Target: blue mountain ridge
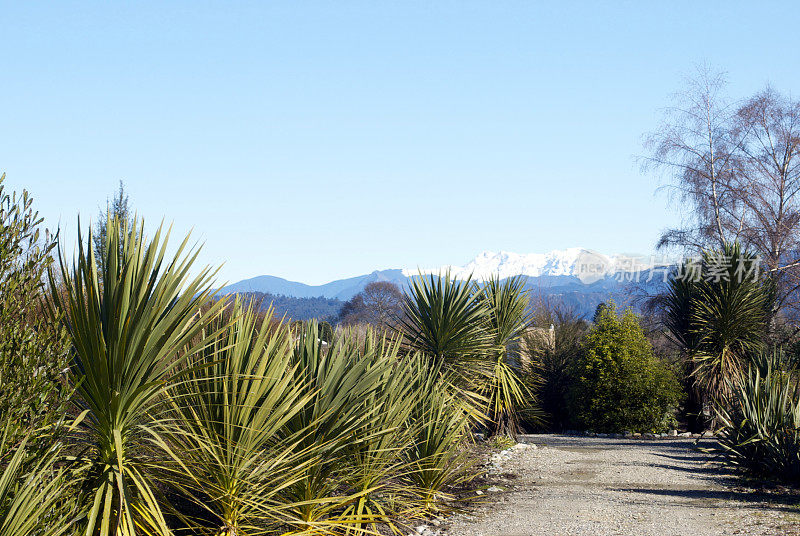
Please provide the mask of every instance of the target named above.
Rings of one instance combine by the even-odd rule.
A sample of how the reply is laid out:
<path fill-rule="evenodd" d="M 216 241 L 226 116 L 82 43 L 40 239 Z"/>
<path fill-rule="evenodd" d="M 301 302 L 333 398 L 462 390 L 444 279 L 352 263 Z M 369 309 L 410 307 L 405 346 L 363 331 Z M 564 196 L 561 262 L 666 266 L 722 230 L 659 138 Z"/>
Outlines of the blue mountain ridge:
<path fill-rule="evenodd" d="M 614 276 L 608 276 L 588 284 L 573 276 L 553 276 L 549 275 L 535 276 L 527 276 L 526 286 L 534 299 L 539 298 L 557 301 L 573 308 L 576 312 L 590 317 L 599 303 L 613 300 L 621 306 L 633 305 L 633 294 L 644 292 L 650 294 L 657 292 L 664 284 L 658 279 L 648 282 L 646 271 L 642 277 L 642 283 L 633 282 Z M 398 269 L 376 270 L 369 274 L 334 281 L 321 285 L 309 285 L 274 276 L 265 275 L 243 280 L 221 288 L 216 292 L 220 295 L 257 292 L 296 298 L 310 298 L 321 297 L 346 301 L 363 290 L 365 286 L 372 282 L 385 281 L 391 282 L 404 289 L 410 279 L 399 268 Z"/>
<path fill-rule="evenodd" d="M 366 285 L 373 282 L 386 281 L 394 283 L 402 288 L 407 282 L 407 278 L 400 269 L 390 269 L 386 270 L 376 270 L 369 274 L 334 281 L 321 285 L 308 285 L 303 283 L 291 281 L 278 277 L 265 275 L 243 280 L 233 284 L 223 287 L 216 292 L 220 295 L 236 293 L 259 292 L 300 298 L 321 297 L 337 299 L 344 301 L 348 300 L 363 290 Z"/>

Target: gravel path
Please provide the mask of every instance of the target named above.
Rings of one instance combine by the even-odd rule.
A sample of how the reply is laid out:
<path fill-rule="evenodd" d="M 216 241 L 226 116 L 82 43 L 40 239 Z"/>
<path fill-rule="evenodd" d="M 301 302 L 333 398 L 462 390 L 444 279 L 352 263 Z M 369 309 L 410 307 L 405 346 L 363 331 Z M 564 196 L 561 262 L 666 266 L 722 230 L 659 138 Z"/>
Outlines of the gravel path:
<path fill-rule="evenodd" d="M 536 446 L 516 447 L 498 459 L 488 470 L 487 485 L 495 486 L 481 495 L 479 504 L 467 512 L 453 516 L 438 529 L 446 536 L 549 536 L 584 535 L 599 536 L 622 535 L 683 535 L 704 536 L 737 534 L 758 535 L 800 534 L 800 509 L 796 506 L 797 494 L 788 492 L 757 493 L 749 489 L 737 488 L 738 482 L 709 464 L 706 456 L 696 450 L 694 440 L 632 440 L 542 435 L 523 436 L 522 441 Z"/>

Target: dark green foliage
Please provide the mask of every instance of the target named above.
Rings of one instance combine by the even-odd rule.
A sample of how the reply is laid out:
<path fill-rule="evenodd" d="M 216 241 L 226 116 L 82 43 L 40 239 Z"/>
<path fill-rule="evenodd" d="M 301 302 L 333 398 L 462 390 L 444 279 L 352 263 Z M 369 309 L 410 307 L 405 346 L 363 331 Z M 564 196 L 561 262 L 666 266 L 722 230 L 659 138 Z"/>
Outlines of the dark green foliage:
<path fill-rule="evenodd" d="M 699 270 L 700 266 L 687 261 L 679 266 L 677 273 L 669 281 L 667 291 L 663 298 L 664 313 L 663 322 L 667 336 L 679 350 L 682 366 L 682 379 L 687 396 L 683 411 L 689 430 L 695 433 L 701 432 L 709 425 L 704 414 L 704 405 L 706 397 L 705 389 L 697 382 L 694 374 L 695 368 L 694 356 L 697 352 L 699 343 L 699 334 L 693 323 L 694 304 L 699 299 L 698 284 L 694 277 L 694 271 Z"/>
<path fill-rule="evenodd" d="M 614 306 L 610 306 L 599 311 L 598 318 L 588 334 L 582 351 L 574 369 L 574 383 L 571 395 L 571 406 L 576 423 L 584 428 L 602 432 L 619 432 L 628 430 L 642 432 L 663 432 L 674 425 L 674 411 L 681 398 L 681 387 L 676 376 L 669 366 L 654 356 L 652 347 L 639 323 L 636 315 L 628 309 L 619 317 Z"/>
<path fill-rule="evenodd" d="M 271 307 L 275 315 L 279 319 L 283 317 L 293 320 L 304 320 L 317 319 L 333 321 L 337 316 L 344 303 L 339 299 L 321 297 L 305 298 L 300 298 L 257 292 L 239 293 L 242 300 L 248 303 L 252 302 L 258 304 L 263 311 Z"/>
<path fill-rule="evenodd" d="M 325 321 L 321 321 L 318 325 L 319 335 L 319 339 L 327 343 L 331 342 L 334 336 L 334 330 L 332 326 L 329 322 Z"/>
<path fill-rule="evenodd" d="M 779 350 L 769 354 L 760 355 L 731 387 L 733 395 L 728 406 L 717 405 L 719 451 L 726 464 L 742 469 L 760 477 L 776 478 L 794 483 L 800 483 L 800 391 L 798 387 L 796 369 L 783 369 L 786 362 L 784 354 Z"/>
<path fill-rule="evenodd" d="M 575 365 L 583 349 L 583 341 L 588 329 L 588 323 L 572 309 L 562 306 L 549 307 L 541 303 L 534 316 L 534 324 L 542 330 L 547 330 L 549 326 L 553 326 L 553 345 L 543 339 L 540 332 L 528 332 L 524 338 L 524 345 L 530 359 L 531 366 L 536 373 L 536 378 L 540 381 L 535 390 L 541 409 L 545 415 L 546 430 L 562 431 L 571 427 L 569 404 L 569 397 Z"/>

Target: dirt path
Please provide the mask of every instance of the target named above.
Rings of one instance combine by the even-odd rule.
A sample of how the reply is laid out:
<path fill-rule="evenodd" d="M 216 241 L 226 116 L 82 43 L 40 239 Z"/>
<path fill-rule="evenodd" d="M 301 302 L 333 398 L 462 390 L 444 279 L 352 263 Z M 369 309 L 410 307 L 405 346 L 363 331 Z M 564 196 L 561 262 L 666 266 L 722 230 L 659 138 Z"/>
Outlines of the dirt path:
<path fill-rule="evenodd" d="M 800 534 L 800 510 L 796 505 L 798 495 L 787 493 L 756 493 L 751 490 L 736 487 L 737 481 L 707 464 L 707 457 L 695 449 L 693 440 L 633 440 L 536 435 L 523 437 L 522 442 L 536 444 L 537 448 L 515 448 L 505 461 L 500 461 L 486 482 L 497 487 L 481 496 L 484 501 L 468 513 L 456 515 L 441 527 L 442 533 L 451 536 L 535 536 L 682 535 L 703 536 L 736 534 L 759 535 Z"/>

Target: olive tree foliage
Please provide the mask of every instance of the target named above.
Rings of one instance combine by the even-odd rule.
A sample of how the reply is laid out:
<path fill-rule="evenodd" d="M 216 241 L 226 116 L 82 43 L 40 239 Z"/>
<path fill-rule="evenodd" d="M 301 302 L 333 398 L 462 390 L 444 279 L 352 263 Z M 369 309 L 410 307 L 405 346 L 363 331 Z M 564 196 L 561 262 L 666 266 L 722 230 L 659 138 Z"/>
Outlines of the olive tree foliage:
<path fill-rule="evenodd" d="M 647 155 L 643 159 L 644 169 L 662 171 L 666 179 L 665 184 L 683 210 L 682 226 L 664 232 L 658 246 L 676 248 L 685 253 L 696 254 L 706 249 L 721 249 L 735 241 L 760 256 L 766 270 L 777 281 L 779 305 L 794 311 L 800 311 L 800 226 L 800 103 L 768 86 L 756 94 L 742 100 L 732 100 L 726 94 L 726 77 L 707 68 L 699 68 L 694 78 L 687 79 L 685 91 L 676 95 L 674 104 L 666 109 L 662 124 L 646 138 Z"/>
<path fill-rule="evenodd" d="M 15 445 L 34 431 L 54 432 L 53 426 L 62 418 L 67 391 L 59 378 L 66 367 L 67 341 L 64 331 L 55 323 L 48 321 L 42 313 L 46 271 L 53 261 L 52 254 L 57 238 L 42 227 L 42 219 L 33 207 L 33 200 L 26 190 L 19 194 L 6 190 L 4 174 L 0 176 L 0 386 L 0 421 L 3 427 L 4 445 Z M 46 433 L 27 440 L 28 447 L 41 446 L 50 434 Z M 10 452 L 0 452 L 0 459 L 5 460 Z"/>
<path fill-rule="evenodd" d="M 53 462 L 58 453 L 56 440 L 64 429 L 63 423 L 69 392 L 61 377 L 67 361 L 67 339 L 63 330 L 43 314 L 44 276 L 51 263 L 56 237 L 42 227 L 42 219 L 34 209 L 32 197 L 25 190 L 20 194 L 6 190 L 4 173 L 0 178 L 0 536 L 54 535 L 67 530 L 66 513 L 62 505 L 66 490 L 63 471 L 56 469 Z"/>

